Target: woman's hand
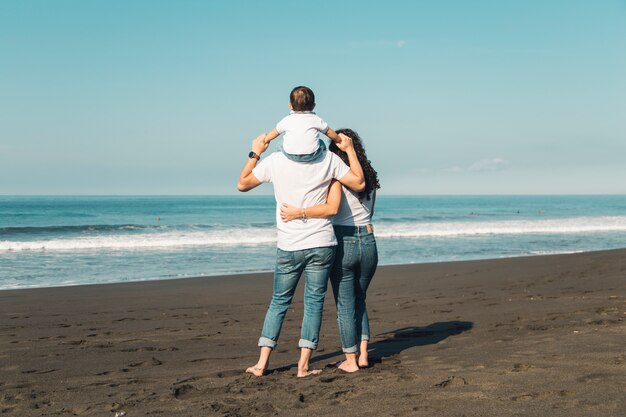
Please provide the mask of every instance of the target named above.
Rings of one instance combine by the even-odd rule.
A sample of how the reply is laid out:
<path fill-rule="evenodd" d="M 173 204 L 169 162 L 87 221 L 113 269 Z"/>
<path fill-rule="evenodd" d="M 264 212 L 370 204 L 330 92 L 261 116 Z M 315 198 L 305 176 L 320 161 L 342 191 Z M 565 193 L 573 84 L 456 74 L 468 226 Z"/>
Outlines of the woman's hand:
<path fill-rule="evenodd" d="M 283 203 L 280 208 L 280 217 L 283 222 L 287 222 L 296 219 L 301 219 L 303 216 L 303 209 L 295 207 L 285 203 Z"/>
<path fill-rule="evenodd" d="M 341 151 L 346 152 L 353 147 L 352 139 L 348 136 L 342 133 L 337 134 L 339 135 L 340 141 L 335 143 L 337 146 Z"/>

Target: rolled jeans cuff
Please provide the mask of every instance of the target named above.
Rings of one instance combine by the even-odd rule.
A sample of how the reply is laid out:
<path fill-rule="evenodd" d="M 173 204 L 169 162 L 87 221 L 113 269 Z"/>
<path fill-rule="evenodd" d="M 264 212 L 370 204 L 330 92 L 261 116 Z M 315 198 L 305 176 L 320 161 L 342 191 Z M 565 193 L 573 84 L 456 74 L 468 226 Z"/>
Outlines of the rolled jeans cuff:
<path fill-rule="evenodd" d="M 258 345 L 260 347 L 269 347 L 274 350 L 277 344 L 276 342 L 268 338 L 262 336 L 262 337 L 259 338 Z"/>
<path fill-rule="evenodd" d="M 358 352 L 358 347 L 359 346 L 355 345 L 354 346 L 347 348 L 342 347 L 343 354 L 344 353 L 354 353 Z"/>
<path fill-rule="evenodd" d="M 312 342 L 304 339 L 300 339 L 298 344 L 299 348 L 307 348 L 312 350 L 316 350 L 317 348 L 317 343 Z"/>
<path fill-rule="evenodd" d="M 365 340 L 369 341 L 370 339 L 369 335 L 367 335 L 363 334 L 361 337 L 362 342 L 364 340 Z"/>

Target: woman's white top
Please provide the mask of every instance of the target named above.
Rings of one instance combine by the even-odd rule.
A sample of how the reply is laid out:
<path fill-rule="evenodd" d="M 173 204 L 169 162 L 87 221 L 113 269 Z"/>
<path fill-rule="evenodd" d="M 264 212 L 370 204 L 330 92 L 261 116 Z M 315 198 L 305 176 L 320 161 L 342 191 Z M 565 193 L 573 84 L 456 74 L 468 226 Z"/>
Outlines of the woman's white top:
<path fill-rule="evenodd" d="M 365 226 L 371 223 L 371 214 L 374 201 L 374 191 L 371 192 L 369 201 L 366 197 L 362 202 L 359 199 L 358 193 L 352 191 L 342 186 L 342 197 L 338 213 L 332 219 L 333 225 L 350 226 Z"/>

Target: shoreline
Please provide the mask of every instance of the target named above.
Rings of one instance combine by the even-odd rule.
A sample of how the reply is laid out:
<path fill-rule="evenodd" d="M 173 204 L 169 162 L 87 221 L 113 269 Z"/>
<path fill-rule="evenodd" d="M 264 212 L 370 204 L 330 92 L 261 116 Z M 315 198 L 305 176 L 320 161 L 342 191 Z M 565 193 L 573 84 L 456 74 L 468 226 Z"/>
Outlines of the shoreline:
<path fill-rule="evenodd" d="M 270 374 L 258 380 L 242 371 L 257 360 L 256 344 L 272 289 L 272 273 L 22 289 L 0 292 L 0 410 L 6 416 L 111 415 L 122 411 L 130 415 L 223 416 L 309 416 L 343 414 L 347 416 L 506 416 L 543 415 L 575 417 L 592 415 L 619 416 L 626 414 L 626 355 L 623 351 L 626 328 L 626 249 L 582 253 L 390 266 L 380 267 L 367 295 L 373 336 L 370 346 L 371 368 L 352 374 L 344 374 L 333 366 L 342 359 L 331 291 L 327 294 L 319 347 L 311 364 L 323 370 L 321 376 L 299 380 L 294 378 L 302 308 L 302 282 L 298 289 L 270 365 Z"/>
<path fill-rule="evenodd" d="M 165 282 L 204 279 L 222 278 L 233 277 L 240 277 L 254 275 L 273 274 L 273 270 L 247 272 L 221 273 L 192 276 L 176 278 L 151 279 L 117 282 L 83 283 L 62 285 L 6 288 L 0 288 L 0 294 L 4 291 L 21 291 L 78 287 L 85 287 L 97 285 L 115 285 L 134 284 L 167 281 Z M 588 253 L 608 252 L 626 250 L 626 247 L 619 248 L 585 251 L 586 250 L 560 252 L 544 254 L 520 255 L 507 256 L 498 258 L 482 258 L 454 260 L 447 260 L 426 262 L 388 264 L 380 264 L 378 270 L 383 268 L 422 265 L 432 265 L 446 263 L 479 262 L 477 261 L 493 261 L 506 259 L 527 258 L 566 255 Z"/>

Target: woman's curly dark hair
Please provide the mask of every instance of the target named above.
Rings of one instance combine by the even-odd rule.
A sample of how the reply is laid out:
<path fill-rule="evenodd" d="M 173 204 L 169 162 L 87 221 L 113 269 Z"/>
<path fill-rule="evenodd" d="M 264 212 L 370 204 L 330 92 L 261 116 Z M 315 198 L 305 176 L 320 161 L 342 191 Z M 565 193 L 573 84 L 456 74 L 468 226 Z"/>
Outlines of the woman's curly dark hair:
<path fill-rule="evenodd" d="M 352 140 L 357 157 L 363 169 L 365 180 L 365 189 L 359 193 L 359 199 L 361 200 L 365 199 L 370 200 L 372 191 L 381 188 L 376 170 L 372 167 L 371 162 L 367 157 L 362 141 L 358 134 L 354 131 L 350 129 L 340 129 L 336 131 L 337 134 L 341 133 L 351 138 Z M 333 141 L 331 143 L 328 149 L 338 155 L 348 166 L 349 162 L 347 154 L 339 149 Z"/>

